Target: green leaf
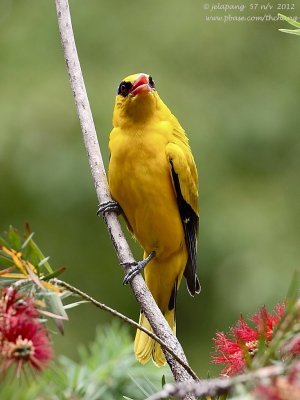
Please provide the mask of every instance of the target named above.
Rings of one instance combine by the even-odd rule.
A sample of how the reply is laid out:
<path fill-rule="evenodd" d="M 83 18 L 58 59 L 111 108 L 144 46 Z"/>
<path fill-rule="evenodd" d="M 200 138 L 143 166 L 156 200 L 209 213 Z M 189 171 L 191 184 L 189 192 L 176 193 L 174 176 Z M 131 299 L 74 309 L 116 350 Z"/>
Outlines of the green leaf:
<path fill-rule="evenodd" d="M 288 22 L 289 24 L 298 28 L 300 28 L 300 23 L 282 14 L 278 13 L 278 17 L 279 16 L 284 20 Z"/>
<path fill-rule="evenodd" d="M 299 271 L 295 271 L 292 278 L 288 291 L 287 296 L 286 312 L 288 313 L 291 312 L 294 307 L 296 300 L 297 302 L 299 287 Z"/>
<path fill-rule="evenodd" d="M 16 250 L 20 250 L 22 241 L 20 235 L 19 235 L 17 230 L 12 226 L 9 226 L 8 232 L 7 233 L 7 237 L 10 247 L 14 248 Z"/>
<path fill-rule="evenodd" d="M 162 387 L 166 384 L 166 380 L 165 375 L 162 375 Z"/>
<path fill-rule="evenodd" d="M 4 246 L 8 248 L 13 249 L 17 251 L 22 251 L 22 257 L 23 259 L 31 262 L 36 268 L 39 276 L 44 275 L 46 270 L 46 272 L 52 274 L 53 270 L 50 265 L 48 261 L 50 257 L 45 257 L 42 252 L 38 246 L 33 240 L 34 232 L 31 232 L 27 224 L 25 228 L 24 238 L 21 237 L 17 230 L 13 226 L 9 226 L 8 231 L 4 233 L 4 237 L 0 237 L 0 245 Z M 0 249 L 0 256 L 7 257 Z M 1 264 L 8 265 L 5 263 L 3 263 L 3 258 Z"/>
<path fill-rule="evenodd" d="M 278 30 L 285 33 L 287 33 L 296 35 L 300 35 L 300 29 L 298 30 L 281 29 Z"/>
<path fill-rule="evenodd" d="M 7 241 L 7 240 L 2 237 L 0 237 L 0 246 L 10 247 L 8 242 Z"/>
<path fill-rule="evenodd" d="M 65 310 L 77 307 L 77 306 L 85 303 L 89 303 L 91 302 L 87 300 L 83 300 L 81 301 L 80 301 L 72 303 L 65 305 L 64 304 L 64 308 Z"/>
<path fill-rule="evenodd" d="M 47 280 L 46 281 L 53 278 L 58 276 L 66 270 L 66 267 L 63 267 L 59 268 L 52 273 L 47 275 L 43 278 L 43 280 Z"/>
<path fill-rule="evenodd" d="M 50 265 L 47 259 L 34 241 L 31 239 L 29 242 L 28 246 L 36 257 L 36 267 L 40 261 L 43 261 L 42 267 L 43 266 L 45 266 L 45 267 L 49 273 L 53 273 L 53 270 Z M 42 260 L 46 260 L 44 261 Z"/>
<path fill-rule="evenodd" d="M 65 310 L 62 302 L 60 298 L 56 293 L 50 291 L 46 293 L 43 293 L 43 299 L 45 299 L 47 305 L 50 312 L 61 317 L 65 320 L 68 320 L 68 316 Z M 54 319 L 56 325 L 60 333 L 62 334 L 64 333 L 63 324 L 63 320 L 59 319 Z"/>
<path fill-rule="evenodd" d="M 56 293 L 52 292 L 49 291 L 49 292 L 45 294 L 45 299 L 49 308 L 49 310 L 55 314 L 59 315 L 68 319 L 67 314 L 65 311 L 64 307 L 60 298 Z"/>
<path fill-rule="evenodd" d="M 4 253 L 0 250 L 0 265 L 5 267 L 6 268 L 13 265 L 13 263 L 10 257 Z"/>
<path fill-rule="evenodd" d="M 44 310 L 40 309 L 39 312 L 44 315 L 48 317 L 60 320 L 66 320 L 69 318 L 61 316 L 56 314 L 54 314 L 46 310 Z"/>
<path fill-rule="evenodd" d="M 32 232 L 26 239 L 21 246 L 22 251 L 28 244 L 34 235 L 34 232 Z"/>
<path fill-rule="evenodd" d="M 47 261 L 51 258 L 48 256 L 43 259 L 38 263 L 38 267 L 44 266 L 43 265 L 47 262 L 49 262 Z"/>

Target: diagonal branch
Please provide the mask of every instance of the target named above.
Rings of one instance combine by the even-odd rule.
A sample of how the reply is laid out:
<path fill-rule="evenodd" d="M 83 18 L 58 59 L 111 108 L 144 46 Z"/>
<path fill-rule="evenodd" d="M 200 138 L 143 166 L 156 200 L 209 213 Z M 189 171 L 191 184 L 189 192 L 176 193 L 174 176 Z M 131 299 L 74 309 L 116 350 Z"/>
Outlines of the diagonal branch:
<path fill-rule="evenodd" d="M 95 128 L 81 69 L 74 38 L 69 7 L 68 0 L 55 0 L 58 20 L 59 30 L 70 82 L 74 97 L 82 131 L 91 171 L 93 178 L 97 196 L 100 204 L 111 200 L 110 196 L 103 162 L 98 142 Z M 186 358 L 182 348 L 179 342 L 172 332 L 147 287 L 140 273 L 131 281 L 131 287 L 138 302 L 145 315 L 149 321 L 156 335 L 162 339 L 177 355 L 183 362 L 187 364 Z M 134 259 L 130 249 L 122 231 L 116 213 L 108 213 L 104 218 L 112 241 L 120 263 L 133 263 Z M 192 379 L 185 369 L 166 351 L 165 355 L 174 377 L 176 381 L 191 381 Z M 187 399 L 194 399 L 194 396 L 188 396 Z M 124 271 L 127 272 L 127 267 L 123 266 Z"/>
<path fill-rule="evenodd" d="M 225 394 L 227 394 L 231 391 L 233 387 L 239 384 L 244 384 L 248 382 L 259 381 L 280 375 L 284 373 L 286 369 L 284 365 L 274 365 L 261 368 L 255 371 L 229 378 L 218 378 L 193 382 L 183 382 L 172 384 L 166 384 L 162 390 L 150 396 L 147 400 L 155 400 L 168 399 L 171 395 L 178 399 L 185 399 L 187 394 L 192 394 L 201 398 L 205 397 L 208 398 Z"/>
<path fill-rule="evenodd" d="M 92 297 L 79 289 L 73 286 L 66 282 L 56 278 L 54 278 L 50 281 L 64 288 L 86 300 L 94 305 L 99 308 L 110 313 L 114 316 L 120 319 L 130 325 L 144 332 L 153 339 L 161 345 L 167 352 L 171 354 L 182 367 L 185 368 L 188 373 L 196 380 L 199 380 L 196 374 L 191 368 L 191 367 L 183 362 L 172 349 L 169 348 L 167 344 L 166 344 L 156 335 L 133 320 L 112 308 L 96 300 Z"/>

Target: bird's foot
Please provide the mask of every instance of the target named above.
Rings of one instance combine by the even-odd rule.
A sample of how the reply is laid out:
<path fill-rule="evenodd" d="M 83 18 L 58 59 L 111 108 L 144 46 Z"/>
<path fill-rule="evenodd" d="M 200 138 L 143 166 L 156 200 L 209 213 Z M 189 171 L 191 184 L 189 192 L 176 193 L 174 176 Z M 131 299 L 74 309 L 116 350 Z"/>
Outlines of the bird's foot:
<path fill-rule="evenodd" d="M 97 211 L 97 215 L 98 217 L 101 213 L 103 217 L 106 213 L 110 212 L 114 212 L 118 214 L 118 216 L 121 212 L 121 208 L 119 204 L 116 201 L 112 200 L 100 204 Z"/>
<path fill-rule="evenodd" d="M 131 266 L 131 268 L 127 274 L 125 276 L 123 281 L 123 285 L 126 285 L 131 282 L 132 279 L 145 268 L 148 263 L 154 258 L 156 254 L 155 251 L 152 251 L 145 259 L 137 262 L 136 261 L 132 263 L 121 263 L 121 265 L 126 266 Z"/>

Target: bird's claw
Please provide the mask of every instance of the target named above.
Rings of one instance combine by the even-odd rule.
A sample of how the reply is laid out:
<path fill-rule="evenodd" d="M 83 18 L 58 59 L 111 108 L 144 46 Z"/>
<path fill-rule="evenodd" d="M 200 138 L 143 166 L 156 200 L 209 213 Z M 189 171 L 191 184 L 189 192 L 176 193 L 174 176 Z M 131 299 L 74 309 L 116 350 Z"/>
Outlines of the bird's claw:
<path fill-rule="evenodd" d="M 115 212 L 118 214 L 120 214 L 121 208 L 120 210 L 120 205 L 115 201 L 113 200 L 111 200 L 100 204 L 97 211 L 97 215 L 98 217 L 101 213 L 104 216 L 106 213 L 111 212 Z"/>
<path fill-rule="evenodd" d="M 143 270 L 150 261 L 154 258 L 156 254 L 153 250 L 145 259 L 137 262 L 135 261 L 131 263 L 121 263 L 121 265 L 125 266 L 129 266 L 131 267 L 129 271 L 125 276 L 123 281 L 123 285 L 126 285 L 131 282 L 132 279 Z"/>
<path fill-rule="evenodd" d="M 134 262 L 130 264 L 125 264 L 129 266 L 130 265 L 131 267 L 129 271 L 125 276 L 123 280 L 123 285 L 127 285 L 143 268 L 144 267 L 140 265 L 140 262 Z"/>

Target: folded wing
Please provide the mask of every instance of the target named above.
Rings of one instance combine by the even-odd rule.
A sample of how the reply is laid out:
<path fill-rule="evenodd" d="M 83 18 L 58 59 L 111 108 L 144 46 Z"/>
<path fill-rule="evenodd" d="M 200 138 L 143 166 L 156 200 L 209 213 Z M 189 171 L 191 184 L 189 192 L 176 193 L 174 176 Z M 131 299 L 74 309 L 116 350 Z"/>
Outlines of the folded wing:
<path fill-rule="evenodd" d="M 200 292 L 201 288 L 196 272 L 197 250 L 197 238 L 199 222 L 197 178 L 197 172 L 193 157 L 187 143 L 178 143 L 169 143 L 166 147 L 166 152 L 170 165 L 170 172 L 181 218 L 184 227 L 185 237 L 188 253 L 188 260 L 185 268 L 184 275 L 186 279 L 189 292 L 192 296 Z"/>

